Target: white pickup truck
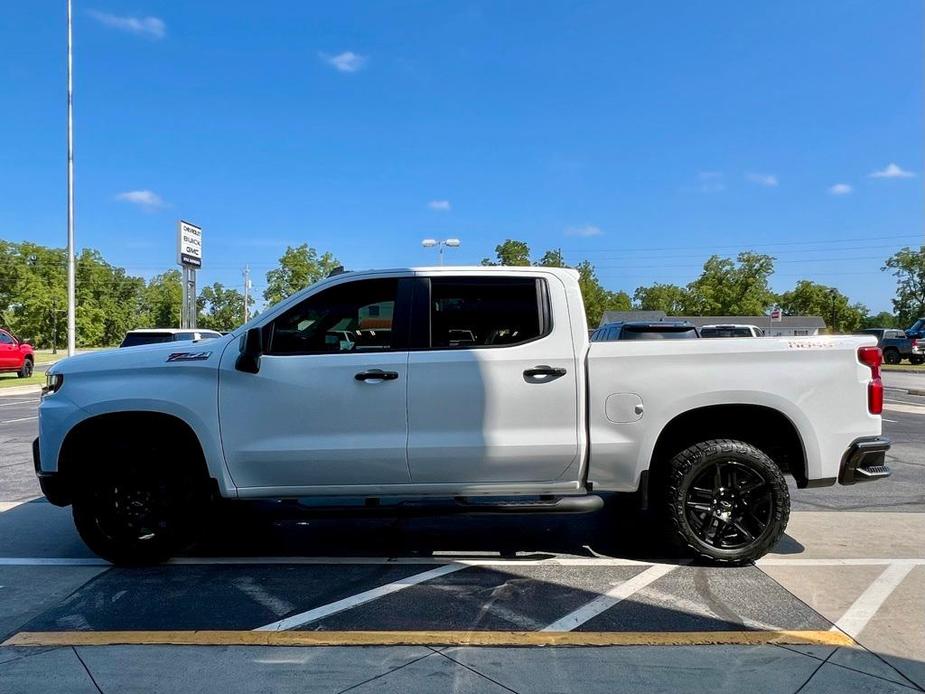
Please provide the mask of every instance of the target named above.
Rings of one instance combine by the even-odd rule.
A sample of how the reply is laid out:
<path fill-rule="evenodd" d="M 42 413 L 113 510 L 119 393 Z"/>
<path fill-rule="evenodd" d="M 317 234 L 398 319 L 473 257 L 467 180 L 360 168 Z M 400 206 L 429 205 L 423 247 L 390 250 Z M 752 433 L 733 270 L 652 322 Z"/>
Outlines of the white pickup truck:
<path fill-rule="evenodd" d="M 468 512 L 582 512 L 598 510 L 613 493 L 633 492 L 664 519 L 668 533 L 698 554 L 721 563 L 743 563 L 760 557 L 780 539 L 789 517 L 788 473 L 800 488 L 854 483 L 889 476 L 884 461 L 889 442 L 881 437 L 880 352 L 871 336 L 716 340 L 590 342 L 576 272 L 566 268 L 446 268 L 345 272 L 317 283 L 271 308 L 230 335 L 199 342 L 175 342 L 80 355 L 50 367 L 39 413 L 39 436 L 34 445 L 35 468 L 46 497 L 55 505 L 72 504 L 76 526 L 89 547 L 116 563 L 145 563 L 167 559 L 191 539 L 197 517 L 212 499 L 308 499 L 358 496 L 371 505 L 397 499 L 449 503 Z"/>

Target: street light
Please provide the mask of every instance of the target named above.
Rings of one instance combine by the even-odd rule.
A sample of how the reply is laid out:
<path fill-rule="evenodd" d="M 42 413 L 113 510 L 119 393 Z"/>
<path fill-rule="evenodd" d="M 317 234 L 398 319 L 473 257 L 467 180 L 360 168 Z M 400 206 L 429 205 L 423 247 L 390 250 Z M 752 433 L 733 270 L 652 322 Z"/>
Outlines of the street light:
<path fill-rule="evenodd" d="M 452 238 L 443 240 L 431 239 L 425 239 L 421 242 L 423 247 L 428 248 L 438 247 L 439 253 L 440 265 L 443 266 L 443 255 L 445 247 L 456 248 L 460 246 L 461 244 L 460 240 L 456 238 Z"/>

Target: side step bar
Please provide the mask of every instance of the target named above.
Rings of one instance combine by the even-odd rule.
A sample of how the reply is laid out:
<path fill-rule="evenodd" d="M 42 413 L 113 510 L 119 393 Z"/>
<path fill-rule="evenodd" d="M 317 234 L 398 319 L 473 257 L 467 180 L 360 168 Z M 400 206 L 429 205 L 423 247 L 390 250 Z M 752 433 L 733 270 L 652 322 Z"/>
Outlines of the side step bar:
<path fill-rule="evenodd" d="M 474 500 L 459 496 L 455 499 L 457 506 L 465 513 L 475 514 L 479 513 L 492 514 L 515 513 L 562 513 L 575 514 L 595 512 L 601 510 L 604 506 L 604 500 L 599 495 L 583 495 L 522 500 L 516 499 L 493 500 L 489 499 Z"/>
<path fill-rule="evenodd" d="M 493 498 L 489 497 L 465 497 L 401 500 L 390 503 L 377 497 L 364 498 L 361 503 L 347 504 L 312 504 L 293 499 L 289 501 L 289 507 L 302 513 L 317 517 L 352 515 L 393 516 L 431 516 L 461 514 L 465 515 L 488 514 L 576 514 L 597 512 L 604 507 L 604 499 L 597 495 L 588 494 L 575 496 L 546 496 L 522 498 L 514 497 Z"/>

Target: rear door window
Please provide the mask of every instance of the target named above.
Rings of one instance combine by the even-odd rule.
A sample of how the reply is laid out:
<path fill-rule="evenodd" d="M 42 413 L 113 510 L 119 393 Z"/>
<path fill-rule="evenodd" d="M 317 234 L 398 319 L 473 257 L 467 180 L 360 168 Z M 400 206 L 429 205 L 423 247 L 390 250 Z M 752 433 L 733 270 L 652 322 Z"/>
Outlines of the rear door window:
<path fill-rule="evenodd" d="M 504 346 L 520 344 L 536 339 L 549 332 L 549 322 L 544 313 L 541 291 L 545 292 L 543 281 L 535 278 L 493 277 L 436 277 L 431 279 L 430 308 L 431 334 L 430 346 L 435 349 L 449 349 Z"/>

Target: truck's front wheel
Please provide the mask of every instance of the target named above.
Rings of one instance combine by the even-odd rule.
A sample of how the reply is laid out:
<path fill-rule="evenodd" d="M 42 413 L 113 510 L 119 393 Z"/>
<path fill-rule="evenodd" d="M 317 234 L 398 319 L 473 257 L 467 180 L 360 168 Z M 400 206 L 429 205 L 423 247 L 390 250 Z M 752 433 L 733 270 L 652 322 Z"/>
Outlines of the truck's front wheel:
<path fill-rule="evenodd" d="M 773 548 L 783 534 L 789 518 L 790 502 L 787 484 L 778 466 L 764 453 L 745 442 L 721 439 L 695 444 L 674 456 L 669 463 L 666 508 L 672 531 L 682 542 L 700 555 L 713 561 L 730 564 L 740 564 L 756 560 Z"/>
<path fill-rule="evenodd" d="M 178 473 L 165 471 L 162 467 L 127 463 L 124 467 L 112 465 L 105 472 L 85 481 L 76 492 L 73 501 L 73 516 L 78 533 L 90 549 L 103 558 L 120 565 L 141 565 L 159 563 L 169 558 L 191 540 L 197 506 L 203 501 L 195 491 L 200 485 Z"/>

